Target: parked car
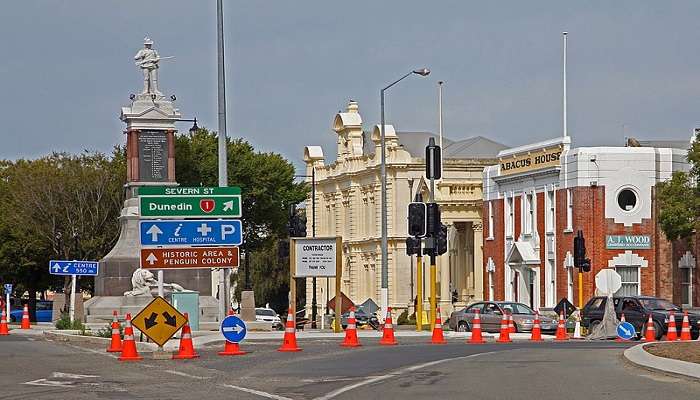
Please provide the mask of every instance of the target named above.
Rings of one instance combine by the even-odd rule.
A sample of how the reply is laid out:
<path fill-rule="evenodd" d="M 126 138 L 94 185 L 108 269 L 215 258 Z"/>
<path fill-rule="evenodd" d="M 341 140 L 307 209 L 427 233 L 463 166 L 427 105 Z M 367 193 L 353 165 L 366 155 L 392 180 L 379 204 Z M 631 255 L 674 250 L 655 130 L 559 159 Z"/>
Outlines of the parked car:
<path fill-rule="evenodd" d="M 38 300 L 36 303 L 36 322 L 52 322 L 53 301 Z M 23 304 L 19 306 L 13 305 L 10 313 L 10 322 L 21 322 L 23 313 Z"/>
<path fill-rule="evenodd" d="M 468 306 L 460 310 L 453 311 L 450 316 L 448 325 L 451 330 L 464 332 L 471 331 L 473 320 L 476 310 L 479 310 L 482 331 L 489 332 L 499 332 L 501 323 L 504 313 L 513 315 L 513 321 L 516 332 L 528 332 L 532 330 L 536 313 L 529 307 L 522 303 L 508 302 L 479 302 Z M 540 327 L 543 332 L 552 332 L 556 331 L 557 325 L 557 321 L 545 316 L 540 316 Z"/>
<path fill-rule="evenodd" d="M 380 325 L 377 317 L 375 312 L 370 314 L 365 311 L 362 307 L 358 307 L 355 312 L 356 326 L 359 328 L 363 327 L 369 324 L 369 326 L 376 330 Z M 346 329 L 348 321 L 349 315 L 349 311 L 341 315 L 341 325 L 343 329 Z"/>
<path fill-rule="evenodd" d="M 644 335 L 649 316 L 651 314 L 657 340 L 667 333 L 667 322 L 671 311 L 674 311 L 677 329 L 679 336 L 682 327 L 683 309 L 666 300 L 660 298 L 645 296 L 621 296 L 613 298 L 613 304 L 618 320 L 624 312 L 626 321 L 633 325 L 639 337 Z M 590 329 L 594 328 L 603 318 L 608 297 L 598 296 L 590 299 L 583 308 L 581 325 Z M 698 339 L 700 327 L 698 323 L 700 319 L 700 314 L 689 313 L 689 319 L 692 339 Z"/>
<path fill-rule="evenodd" d="M 261 322 L 266 322 L 272 324 L 272 329 L 283 330 L 284 326 L 279 316 L 274 309 L 267 308 L 261 307 L 255 309 L 256 321 Z"/>

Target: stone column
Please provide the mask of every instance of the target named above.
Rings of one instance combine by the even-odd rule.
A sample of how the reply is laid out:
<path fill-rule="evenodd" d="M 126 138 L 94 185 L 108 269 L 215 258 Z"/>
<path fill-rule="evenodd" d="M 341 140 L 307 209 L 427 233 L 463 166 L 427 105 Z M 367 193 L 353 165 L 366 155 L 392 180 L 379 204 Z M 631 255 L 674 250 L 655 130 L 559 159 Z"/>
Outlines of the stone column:
<path fill-rule="evenodd" d="M 438 273 L 440 281 L 438 291 L 438 304 L 441 310 L 441 316 L 448 315 L 452 310 L 450 287 L 450 275 L 449 252 L 449 248 L 446 254 L 437 257 Z M 453 227 L 453 223 L 447 223 L 448 231 Z M 427 257 L 428 261 L 429 257 Z"/>
<path fill-rule="evenodd" d="M 484 284 L 483 257 L 483 227 L 481 221 L 472 223 L 473 235 L 473 249 L 474 259 L 473 263 L 474 267 L 474 300 L 477 301 L 485 299 L 483 290 Z"/>

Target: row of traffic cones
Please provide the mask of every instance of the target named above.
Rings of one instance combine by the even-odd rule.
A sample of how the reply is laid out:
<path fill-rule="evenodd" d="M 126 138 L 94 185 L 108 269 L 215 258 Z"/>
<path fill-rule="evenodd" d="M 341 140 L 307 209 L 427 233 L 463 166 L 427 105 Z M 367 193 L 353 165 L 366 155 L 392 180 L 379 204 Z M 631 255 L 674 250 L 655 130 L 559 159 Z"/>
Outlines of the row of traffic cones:
<path fill-rule="evenodd" d="M 144 359 L 138 353 L 134 336 L 134 332 L 131 322 L 131 313 L 126 314 L 123 342 L 120 337 L 120 325 L 117 317 L 117 313 L 115 310 L 113 314 L 112 331 L 112 337 L 107 352 L 122 352 L 118 360 L 123 361 L 136 361 Z M 174 359 L 190 359 L 200 357 L 195 351 L 192 336 L 191 329 L 187 321 L 182 329 L 178 352 L 171 357 Z M 222 355 L 235 355 L 225 349 Z M 189 314 L 185 313 L 186 321 Z"/>
<path fill-rule="evenodd" d="M 667 328 L 666 341 L 688 341 L 692 340 L 691 336 L 690 327 L 687 311 L 684 312 L 681 328 L 680 338 L 677 333 L 677 328 L 675 320 L 675 315 L 673 311 L 671 311 L 667 323 Z M 656 329 L 651 314 L 650 314 L 647 322 L 643 341 L 650 342 L 656 341 Z"/>
<path fill-rule="evenodd" d="M 6 314 L 5 308 L 3 306 L 0 316 L 0 336 L 5 336 L 10 334 L 10 331 L 8 323 L 8 317 Z M 28 306 L 25 304 L 23 308 L 22 321 L 21 319 L 20 329 L 26 330 L 31 328 Z"/>

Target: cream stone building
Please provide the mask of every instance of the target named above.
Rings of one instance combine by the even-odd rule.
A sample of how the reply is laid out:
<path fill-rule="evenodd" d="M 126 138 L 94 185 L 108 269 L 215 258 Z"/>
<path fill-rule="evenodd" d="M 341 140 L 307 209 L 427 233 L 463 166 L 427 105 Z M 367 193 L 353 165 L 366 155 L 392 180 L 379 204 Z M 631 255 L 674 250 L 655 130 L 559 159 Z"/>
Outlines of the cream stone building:
<path fill-rule="evenodd" d="M 381 283 L 381 238 L 380 127 L 376 125 L 365 131 L 357 103 L 350 100 L 346 111 L 336 114 L 332 127 L 337 137 L 337 153 L 334 161 L 327 163 L 321 146 L 305 146 L 304 153 L 307 177 L 315 173 L 316 203 L 314 214 L 311 195 L 307 198 L 307 232 L 310 237 L 315 213 L 316 236 L 341 236 L 343 240 L 343 261 L 342 292 L 358 305 L 369 298 L 379 304 Z M 448 227 L 448 253 L 438 258 L 438 296 L 442 313 L 447 315 L 453 308 L 451 293 L 457 292 L 456 306 L 483 299 L 482 246 L 482 170 L 497 161 L 496 154 L 506 146 L 482 137 L 473 137 L 458 141 L 443 139 L 443 179 L 436 183 L 435 199 L 441 206 L 442 220 Z M 429 138 L 437 135 L 421 132 L 397 132 L 392 125 L 386 124 L 388 223 L 388 275 L 389 305 L 399 312 L 407 308 L 412 312 L 417 289 L 415 282 L 415 257 L 406 256 L 407 205 L 419 191 L 427 202 L 430 184 L 424 179 L 424 152 Z M 323 313 L 327 300 L 335 295 L 335 279 L 317 278 L 317 301 L 319 315 Z M 310 316 L 312 300 L 312 278 L 306 278 L 306 312 Z M 426 299 L 429 286 L 425 281 L 424 292 Z M 425 277 L 429 266 L 424 266 Z"/>

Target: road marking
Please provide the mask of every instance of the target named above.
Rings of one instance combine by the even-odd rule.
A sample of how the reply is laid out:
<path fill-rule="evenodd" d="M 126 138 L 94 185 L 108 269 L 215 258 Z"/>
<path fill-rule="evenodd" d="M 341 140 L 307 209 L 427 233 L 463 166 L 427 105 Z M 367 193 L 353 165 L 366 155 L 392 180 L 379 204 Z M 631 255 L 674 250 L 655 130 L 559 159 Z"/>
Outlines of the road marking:
<path fill-rule="evenodd" d="M 401 375 L 408 372 L 412 372 L 417 370 L 447 362 L 471 358 L 479 356 L 498 353 L 503 351 L 491 351 L 493 352 L 488 352 L 472 354 L 467 356 L 463 356 L 445 359 L 437 360 L 408 367 L 397 370 L 388 374 L 372 377 L 358 378 L 365 380 L 351 385 L 345 386 L 330 392 L 323 396 L 315 398 L 314 400 L 330 400 L 346 392 L 368 385 Z"/>
<path fill-rule="evenodd" d="M 265 392 L 233 385 L 228 384 L 224 384 L 220 386 L 228 388 L 234 389 L 248 393 L 257 395 L 263 397 L 276 400 L 292 400 L 292 399 L 285 397 L 272 394 Z"/>
<path fill-rule="evenodd" d="M 77 379 L 96 378 L 100 378 L 99 377 L 98 375 L 84 375 L 67 373 L 57 372 L 53 372 L 51 377 L 54 378 L 58 378 Z"/>
<path fill-rule="evenodd" d="M 172 374 L 190 378 L 195 379 L 203 380 L 204 379 L 208 379 L 212 377 L 197 376 L 174 370 L 165 370 L 165 372 Z"/>
<path fill-rule="evenodd" d="M 25 385 L 44 386 L 63 387 L 67 387 L 72 386 L 76 383 L 75 382 L 69 381 L 54 381 L 46 379 L 38 379 L 36 380 L 23 383 Z"/>

